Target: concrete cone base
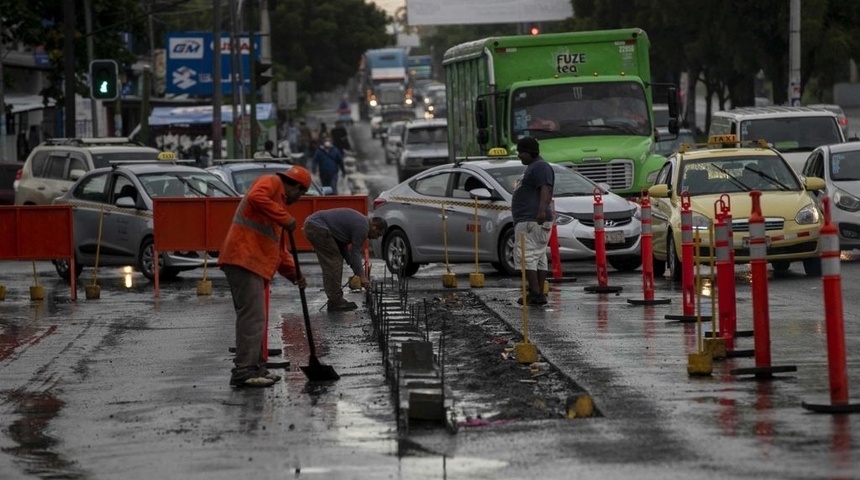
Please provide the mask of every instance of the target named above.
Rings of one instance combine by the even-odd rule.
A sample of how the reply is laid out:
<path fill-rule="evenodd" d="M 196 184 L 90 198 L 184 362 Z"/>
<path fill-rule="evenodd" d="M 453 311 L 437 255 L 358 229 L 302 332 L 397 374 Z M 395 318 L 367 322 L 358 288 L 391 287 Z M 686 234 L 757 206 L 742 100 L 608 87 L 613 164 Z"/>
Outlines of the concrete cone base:
<path fill-rule="evenodd" d="M 6 295 L 6 287 L 2 285 L 0 285 L 0 301 L 5 301 Z"/>
<path fill-rule="evenodd" d="M 44 300 L 44 288 L 40 285 L 36 285 L 34 286 L 30 286 L 30 300 Z"/>
<path fill-rule="evenodd" d="M 470 286 L 473 288 L 482 288 L 484 285 L 484 274 L 482 273 L 472 272 L 474 273 L 470 273 Z"/>
<path fill-rule="evenodd" d="M 442 283 L 444 288 L 457 288 L 457 279 L 455 274 L 450 272 L 442 274 Z"/>
<path fill-rule="evenodd" d="M 86 299 L 90 300 L 99 299 L 100 297 L 100 285 L 85 285 L 85 293 Z"/>
<path fill-rule="evenodd" d="M 721 359 L 726 358 L 727 354 L 727 350 L 726 343 L 725 339 L 721 338 L 704 338 L 704 349 L 706 353 L 710 353 L 713 359 Z"/>
<path fill-rule="evenodd" d="M 200 280 L 197 284 L 197 295 L 199 296 L 212 295 L 212 282 L 208 280 Z"/>
<path fill-rule="evenodd" d="M 688 354 L 688 365 L 687 367 L 688 375 L 693 376 L 708 376 L 712 375 L 713 367 L 713 359 L 709 353 L 694 353 L 692 354 Z"/>
<path fill-rule="evenodd" d="M 515 355 L 518 363 L 523 364 L 530 364 L 535 362 L 538 360 L 537 349 L 535 345 L 530 343 L 517 343 L 514 347 Z"/>

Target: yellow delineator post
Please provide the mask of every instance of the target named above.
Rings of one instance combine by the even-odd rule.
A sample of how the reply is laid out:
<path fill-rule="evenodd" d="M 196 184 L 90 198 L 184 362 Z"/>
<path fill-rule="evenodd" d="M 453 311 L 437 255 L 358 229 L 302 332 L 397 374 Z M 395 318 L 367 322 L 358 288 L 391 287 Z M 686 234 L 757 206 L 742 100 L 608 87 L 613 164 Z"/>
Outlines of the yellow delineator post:
<path fill-rule="evenodd" d="M 445 204 L 443 201 L 441 207 L 442 221 L 443 247 L 446 267 L 446 271 L 442 276 L 443 287 L 448 288 L 457 288 L 457 279 L 455 274 L 451 272 L 448 257 L 447 239 L 446 208 Z"/>
<path fill-rule="evenodd" d="M 99 221 L 97 239 L 97 245 L 92 284 L 85 286 L 85 295 L 88 300 L 96 299 L 100 299 L 100 287 L 97 282 L 97 276 L 100 253 L 100 248 L 103 226 L 104 209 L 100 208 Z"/>
<path fill-rule="evenodd" d="M 724 359 L 727 355 L 727 348 L 725 339 L 718 335 L 716 323 L 716 296 L 714 293 L 714 287 L 719 288 L 715 281 L 715 248 L 711 248 L 709 258 L 709 266 L 710 270 L 709 279 L 711 287 L 711 293 L 710 297 L 711 301 L 711 335 L 704 339 L 704 350 L 711 354 L 712 360 L 719 359 Z M 713 224 L 710 228 L 710 238 L 714 240 L 715 236 Z M 696 295 L 701 295 L 700 290 Z"/>
<path fill-rule="evenodd" d="M 470 274 L 470 286 L 473 288 L 481 288 L 484 284 L 484 274 L 479 272 L 479 255 L 478 251 L 480 226 L 478 218 L 478 198 L 475 196 L 474 203 L 474 222 L 473 226 L 474 230 L 475 258 L 475 272 Z"/>
<path fill-rule="evenodd" d="M 528 342 L 528 314 L 527 287 L 525 257 L 525 233 L 520 236 L 521 282 L 523 331 L 523 342 L 514 345 L 514 350 L 518 364 L 530 364 L 536 362 L 538 358 L 536 346 Z"/>
<path fill-rule="evenodd" d="M 197 295 L 199 296 L 212 295 L 212 281 L 207 279 L 208 259 L 208 252 L 204 251 L 203 278 L 197 282 Z"/>
<path fill-rule="evenodd" d="M 38 282 L 38 277 L 36 269 L 35 261 L 32 262 L 34 281 L 34 285 L 29 287 L 31 300 L 44 300 L 44 289 Z M 71 273 L 74 274 L 74 272 Z"/>
<path fill-rule="evenodd" d="M 697 339 L 697 353 L 688 354 L 688 363 L 687 370 L 689 376 L 708 376 L 712 374 L 713 364 L 713 359 L 710 352 L 703 352 L 701 316 L 701 296 L 700 253 L 700 235 L 698 230 L 696 230 L 694 240 L 695 262 L 696 273 L 695 277 L 696 281 L 696 296 L 695 294 L 697 313 L 697 327 L 696 331 Z"/>

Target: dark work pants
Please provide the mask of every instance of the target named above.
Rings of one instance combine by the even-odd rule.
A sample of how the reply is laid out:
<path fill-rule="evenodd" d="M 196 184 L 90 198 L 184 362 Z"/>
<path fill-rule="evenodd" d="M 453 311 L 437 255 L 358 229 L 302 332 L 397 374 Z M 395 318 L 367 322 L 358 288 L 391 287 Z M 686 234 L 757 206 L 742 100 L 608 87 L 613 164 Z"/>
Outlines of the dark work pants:
<path fill-rule="evenodd" d="M 324 172 L 321 170 L 319 174 L 322 186 L 330 186 L 332 189 L 332 195 L 337 195 L 338 193 L 337 183 L 338 173 L 337 171 L 331 172 Z"/>
<path fill-rule="evenodd" d="M 328 230 L 312 225 L 305 225 L 303 230 L 305 237 L 313 247 L 322 270 L 323 278 L 323 286 L 328 299 L 329 305 L 336 305 L 344 302 L 342 286 L 341 281 L 342 281 L 344 260 L 336 241 Z"/>
<path fill-rule="evenodd" d="M 262 342 L 266 326 L 265 290 L 269 286 L 264 278 L 244 268 L 233 265 L 224 265 L 222 268 L 229 284 L 236 313 L 236 351 L 232 373 L 232 380 L 240 381 L 250 378 L 264 376 L 267 372 L 262 350 Z"/>

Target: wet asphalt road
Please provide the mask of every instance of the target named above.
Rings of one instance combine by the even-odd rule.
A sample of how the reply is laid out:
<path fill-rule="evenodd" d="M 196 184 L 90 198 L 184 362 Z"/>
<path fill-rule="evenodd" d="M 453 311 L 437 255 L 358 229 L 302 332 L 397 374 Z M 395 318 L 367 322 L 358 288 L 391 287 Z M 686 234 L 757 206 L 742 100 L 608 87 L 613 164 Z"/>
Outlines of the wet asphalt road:
<path fill-rule="evenodd" d="M 48 294 L 44 302 L 30 301 L 26 289 L 34 281 L 31 263 L 0 261 L 0 283 L 10 290 L 0 308 L 0 478 L 319 478 L 323 479 L 672 478 L 860 478 L 860 416 L 812 414 L 800 407 L 801 401 L 828 403 L 828 366 L 820 280 L 803 276 L 800 264 L 770 282 L 770 334 L 773 365 L 794 365 L 798 369 L 768 382 L 730 374 L 731 369 L 755 365 L 749 357 L 716 362 L 711 377 L 688 377 L 687 354 L 697 351 L 695 326 L 665 321 L 664 315 L 680 313 L 680 291 L 666 279 L 656 279 L 657 297 L 672 298 L 672 305 L 633 307 L 625 299 L 641 297 L 641 275 L 610 272 L 610 285 L 624 287 L 618 295 L 587 295 L 582 288 L 596 283 L 591 263 L 565 264 L 565 274 L 577 276 L 578 282 L 553 286 L 548 307 L 528 310 L 529 337 L 545 357 L 590 392 L 603 416 L 589 419 L 517 422 L 495 427 L 463 428 L 454 436 L 441 429 L 416 431 L 399 438 L 379 351 L 370 338 L 368 314 L 363 310 L 332 315 L 320 310 L 325 301 L 314 256 L 301 255 L 302 269 L 311 281 L 308 295 L 320 360 L 334 367 L 343 378 L 333 385 L 310 386 L 296 366 L 308 364 L 298 291 L 280 279 L 273 282 L 269 336 L 270 347 L 283 347 L 292 364 L 283 381 L 270 390 L 232 391 L 228 386 L 234 315 L 226 282 L 219 271 L 209 271 L 214 284 L 212 297 L 196 296 L 197 271 L 184 273 L 177 282 L 162 283 L 161 296 L 155 300 L 151 284 L 136 273 L 127 289 L 120 271 L 100 271 L 101 300 L 85 300 L 81 286 L 77 303 L 68 300 L 68 286 L 57 278 L 49 262 L 36 262 L 37 273 Z M 860 401 L 860 298 L 852 293 L 860 275 L 860 264 L 848 255 L 842 265 L 849 384 L 854 403 Z M 488 265 L 482 265 L 487 283 L 474 292 L 514 328 L 522 328 L 522 311 L 512 300 L 520 288 L 516 278 L 499 278 Z M 363 137 L 365 125 L 356 125 L 352 141 L 365 153 L 360 168 L 370 192 L 390 181 L 392 168 L 372 154 L 379 143 Z M 752 329 L 748 268 L 737 268 L 739 330 Z M 410 285 L 414 291 L 441 288 L 441 264 L 422 268 Z M 462 290 L 467 290 L 470 266 L 454 266 Z M 740 338 L 738 348 L 753 348 L 753 338 Z M 376 260 L 373 274 L 382 276 L 381 264 Z M 92 272 L 86 269 L 80 280 L 86 284 Z M 361 294 L 347 294 L 359 302 Z"/>

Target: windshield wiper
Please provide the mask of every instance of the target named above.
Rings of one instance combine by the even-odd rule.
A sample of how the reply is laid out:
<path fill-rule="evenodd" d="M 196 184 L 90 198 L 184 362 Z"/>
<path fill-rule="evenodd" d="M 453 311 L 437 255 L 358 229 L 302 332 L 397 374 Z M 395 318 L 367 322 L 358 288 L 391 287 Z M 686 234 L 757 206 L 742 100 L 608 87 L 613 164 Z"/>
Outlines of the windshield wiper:
<path fill-rule="evenodd" d="M 731 174 L 726 170 L 719 166 L 712 163 L 708 165 L 717 169 L 728 177 L 734 184 L 742 189 L 742 191 L 750 191 L 752 188 L 748 186 L 742 182 L 736 177 Z"/>
<path fill-rule="evenodd" d="M 557 130 L 550 129 L 544 128 L 525 128 L 527 129 L 519 130 L 514 133 L 526 132 L 524 131 L 533 132 L 543 132 L 550 133 L 557 137 L 559 137 L 564 136 Z"/>
<path fill-rule="evenodd" d="M 752 172 L 767 180 L 771 183 L 776 185 L 782 190 L 790 190 L 790 187 L 789 187 L 778 180 L 763 172 L 759 170 L 755 169 L 748 166 L 744 166 L 744 169 Z"/>
<path fill-rule="evenodd" d="M 190 189 L 202 197 L 208 197 L 208 195 L 204 192 L 200 190 L 196 187 L 188 180 L 183 177 L 179 176 L 175 177 L 178 179 Z"/>
<path fill-rule="evenodd" d="M 223 193 L 227 196 L 233 196 L 233 194 L 217 184 L 209 180 L 204 180 L 207 186 L 208 186 L 214 190 L 216 190 Z"/>

